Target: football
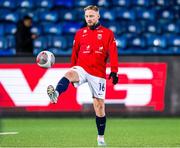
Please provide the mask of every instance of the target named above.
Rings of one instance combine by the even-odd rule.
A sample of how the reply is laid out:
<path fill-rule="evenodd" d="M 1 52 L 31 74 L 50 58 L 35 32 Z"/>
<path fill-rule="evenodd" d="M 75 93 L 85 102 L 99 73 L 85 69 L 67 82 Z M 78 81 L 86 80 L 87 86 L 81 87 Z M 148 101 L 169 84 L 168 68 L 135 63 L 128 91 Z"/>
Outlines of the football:
<path fill-rule="evenodd" d="M 49 51 L 42 51 L 37 55 L 36 60 L 37 65 L 43 68 L 50 68 L 55 62 L 55 57 L 53 53 Z"/>

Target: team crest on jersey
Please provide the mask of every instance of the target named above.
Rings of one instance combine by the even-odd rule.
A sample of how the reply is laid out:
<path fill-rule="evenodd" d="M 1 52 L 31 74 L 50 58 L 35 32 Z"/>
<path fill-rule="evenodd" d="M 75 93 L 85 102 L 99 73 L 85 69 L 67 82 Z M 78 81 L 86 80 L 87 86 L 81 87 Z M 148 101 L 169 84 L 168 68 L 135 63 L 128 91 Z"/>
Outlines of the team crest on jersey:
<path fill-rule="evenodd" d="M 97 34 L 97 39 L 101 40 L 102 38 L 102 34 Z"/>
<path fill-rule="evenodd" d="M 83 33 L 87 33 L 87 30 L 83 30 Z"/>

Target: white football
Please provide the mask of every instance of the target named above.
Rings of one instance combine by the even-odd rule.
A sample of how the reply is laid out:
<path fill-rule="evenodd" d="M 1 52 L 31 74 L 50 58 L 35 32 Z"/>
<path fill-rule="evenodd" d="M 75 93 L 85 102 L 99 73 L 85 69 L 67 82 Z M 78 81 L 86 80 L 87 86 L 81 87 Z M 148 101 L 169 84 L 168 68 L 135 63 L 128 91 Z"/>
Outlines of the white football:
<path fill-rule="evenodd" d="M 42 51 L 37 55 L 36 59 L 36 63 L 39 64 L 37 65 L 43 68 L 50 68 L 55 62 L 55 57 L 53 53 L 49 51 Z"/>

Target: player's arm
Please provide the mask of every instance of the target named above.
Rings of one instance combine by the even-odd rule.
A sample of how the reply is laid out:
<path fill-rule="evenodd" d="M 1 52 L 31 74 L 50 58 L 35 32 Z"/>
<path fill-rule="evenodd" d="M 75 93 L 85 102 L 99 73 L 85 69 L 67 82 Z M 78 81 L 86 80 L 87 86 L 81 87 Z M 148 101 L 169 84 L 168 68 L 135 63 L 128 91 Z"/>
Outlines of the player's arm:
<path fill-rule="evenodd" d="M 80 48 L 80 41 L 79 37 L 80 37 L 78 32 L 77 32 L 74 38 L 72 51 L 71 62 L 71 66 L 75 66 L 77 62 L 79 50 Z"/>
<path fill-rule="evenodd" d="M 118 82 L 118 78 L 117 74 L 118 70 L 118 53 L 117 49 L 116 42 L 113 32 L 111 32 L 109 43 L 109 52 L 110 62 L 111 68 L 111 72 L 109 76 L 109 80 L 111 77 L 113 81 L 113 84 L 117 84 Z"/>

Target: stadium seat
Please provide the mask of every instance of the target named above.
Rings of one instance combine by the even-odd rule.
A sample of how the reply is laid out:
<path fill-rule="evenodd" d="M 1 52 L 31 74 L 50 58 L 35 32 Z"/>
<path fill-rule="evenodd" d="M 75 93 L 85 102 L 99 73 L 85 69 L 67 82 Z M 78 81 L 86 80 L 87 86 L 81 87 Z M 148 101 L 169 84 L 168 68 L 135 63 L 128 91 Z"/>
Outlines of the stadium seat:
<path fill-rule="evenodd" d="M 153 21 L 147 21 L 147 22 L 143 24 L 144 32 L 144 34 L 149 34 L 147 33 L 156 34 L 161 34 L 162 32 L 162 28 L 160 24 L 156 24 L 159 22 Z"/>
<path fill-rule="evenodd" d="M 51 9 L 53 6 L 54 8 L 54 1 L 52 0 L 36 0 L 35 5 L 37 6 L 35 7 L 39 7 L 36 9 L 40 8 L 42 8 Z"/>
<path fill-rule="evenodd" d="M 168 22 L 170 23 L 164 23 L 162 24 L 161 22 L 161 25 L 163 29 L 164 33 L 172 33 L 176 34 L 180 33 L 180 26 L 179 28 L 180 24 L 172 22 Z"/>
<path fill-rule="evenodd" d="M 124 7 L 122 8 L 129 7 L 131 4 L 131 0 L 113 0 L 112 3 L 113 1 L 113 6 Z"/>
<path fill-rule="evenodd" d="M 132 4 L 133 2 L 133 6 L 145 7 L 149 7 L 150 5 L 152 0 L 133 0 Z"/>
<path fill-rule="evenodd" d="M 3 37 L 0 37 L 0 50 L 7 49 L 7 39 Z"/>
<path fill-rule="evenodd" d="M 127 30 L 125 30 L 125 25 L 124 27 L 123 23 L 115 22 L 116 21 L 110 22 L 112 21 L 105 23 L 105 26 L 111 30 L 116 34 L 118 35 L 123 33 Z"/>
<path fill-rule="evenodd" d="M 14 35 L 17 29 L 15 24 L 13 23 L 8 24 L 10 23 L 6 24 L 3 25 L 6 25 L 5 30 L 5 35 Z"/>
<path fill-rule="evenodd" d="M 128 44 L 129 48 L 136 49 L 134 50 L 139 49 L 144 49 L 146 46 L 146 41 L 144 37 L 140 37 L 136 36 L 138 37 L 132 37 L 129 39 L 128 40 Z"/>
<path fill-rule="evenodd" d="M 72 53 L 72 49 L 70 48 L 64 51 L 65 50 L 61 50 L 54 48 L 50 48 L 49 51 L 50 51 L 56 55 L 65 57 L 70 56 L 71 56 Z"/>
<path fill-rule="evenodd" d="M 43 28 L 43 33 L 47 35 L 50 34 L 48 35 L 53 34 L 58 35 L 62 33 L 63 28 L 62 24 L 57 24 L 49 23 L 46 23 L 42 24 Z"/>
<path fill-rule="evenodd" d="M 119 49 L 123 49 L 127 48 L 127 40 L 126 36 L 119 36 L 117 37 L 116 38 L 116 42 L 118 50 Z"/>
<path fill-rule="evenodd" d="M 72 8 L 74 5 L 74 0 L 65 0 L 67 1 L 63 0 L 54 0 L 54 4 L 56 7 L 60 7 L 65 8 L 63 7 Z"/>
<path fill-rule="evenodd" d="M 112 10 L 106 9 L 101 9 L 100 13 L 101 17 L 101 19 L 112 21 L 116 19 L 115 11 L 113 8 Z"/>
<path fill-rule="evenodd" d="M 168 46 L 173 47 L 178 47 L 180 51 L 180 36 L 170 35 L 172 36 L 168 36 Z"/>
<path fill-rule="evenodd" d="M 62 36 L 49 36 L 48 39 L 50 41 L 47 41 L 51 44 L 49 44 L 49 48 L 55 48 L 60 50 L 64 50 L 67 46 L 67 42 L 65 38 Z"/>
<path fill-rule="evenodd" d="M 171 9 L 161 9 L 158 11 L 157 12 L 158 19 L 162 19 L 167 20 L 169 21 L 174 19 L 175 17 L 175 12 Z"/>
<path fill-rule="evenodd" d="M 34 1 L 32 0 L 17 0 L 17 7 L 22 8 L 32 9 L 34 6 Z"/>
<path fill-rule="evenodd" d="M 16 46 L 15 40 L 15 36 L 13 35 L 8 35 L 7 37 L 6 35 L 7 43 L 7 49 L 11 50 L 15 50 L 15 44 Z"/>
<path fill-rule="evenodd" d="M 34 46 L 34 50 L 38 50 L 41 49 L 39 50 L 47 49 L 48 45 L 48 41 L 46 37 L 38 37 L 38 38 L 34 40 L 33 44 Z"/>
<path fill-rule="evenodd" d="M 14 49 L 2 49 L 4 50 L 0 50 L 0 56 L 11 56 L 16 55 L 16 50 Z"/>
<path fill-rule="evenodd" d="M 15 13 L 17 13 L 19 16 L 19 20 L 22 20 L 24 16 L 28 15 L 29 16 L 33 19 L 33 23 L 40 21 L 39 20 L 39 11 L 37 12 L 38 11 L 33 11 L 29 9 L 22 8 L 18 8 Z"/>
<path fill-rule="evenodd" d="M 143 26 L 138 22 L 129 22 L 128 24 L 127 22 L 126 28 L 126 32 L 131 34 L 134 35 L 139 34 L 143 32 Z"/>
<path fill-rule="evenodd" d="M 155 15 L 156 17 L 154 9 L 148 9 L 142 8 L 144 9 L 137 9 L 136 11 L 138 20 L 139 19 L 146 20 L 151 20 L 149 21 L 155 20 Z"/>
<path fill-rule="evenodd" d="M 42 33 L 42 29 L 41 25 L 33 25 L 31 29 L 31 31 L 32 33 L 38 35 L 39 37 Z"/>
<path fill-rule="evenodd" d="M 117 19 L 122 20 L 131 20 L 132 21 L 136 19 L 136 16 L 134 11 L 129 9 L 120 8 L 116 8 L 118 9 L 115 9 L 115 11 Z"/>
<path fill-rule="evenodd" d="M 94 0 L 78 0 L 74 1 L 75 8 L 76 7 L 86 7 L 86 6 L 94 4 L 93 1 Z"/>
<path fill-rule="evenodd" d="M 76 10 L 62 9 L 61 10 L 60 8 L 59 13 L 60 18 L 59 19 L 63 21 L 76 21 L 78 18 L 78 11 Z"/>
<path fill-rule="evenodd" d="M 72 34 L 76 33 L 77 30 L 81 28 L 82 24 L 83 23 L 79 23 L 73 22 L 75 23 L 71 22 L 73 23 L 69 22 L 66 22 L 68 23 L 64 23 L 63 26 L 63 33 L 68 34 Z"/>
<path fill-rule="evenodd" d="M 65 36 L 66 38 L 67 44 L 67 48 L 72 48 L 73 46 L 74 35 L 67 35 Z"/>
<path fill-rule="evenodd" d="M 40 21 L 49 22 L 57 22 L 58 18 L 58 13 L 55 11 L 44 11 L 39 14 L 40 19 L 39 17 Z"/>
<path fill-rule="evenodd" d="M 3 36 L 4 36 L 4 25 L 2 24 L 0 24 L 0 37 Z"/>
<path fill-rule="evenodd" d="M 3 8 L 12 9 L 16 8 L 16 2 L 13 0 L 0 0 L 0 8 Z"/>
<path fill-rule="evenodd" d="M 97 6 L 102 7 L 106 7 L 106 8 L 111 6 L 111 2 L 108 0 L 98 0 L 97 2 Z"/>
<path fill-rule="evenodd" d="M 171 5 L 170 4 L 170 0 L 156 0 L 155 3 L 156 1 L 155 5 L 158 5 L 163 7 Z"/>
<path fill-rule="evenodd" d="M 148 48 L 154 48 L 152 47 L 159 48 L 167 48 L 167 41 L 165 37 L 164 36 L 156 35 L 151 35 L 146 37 L 148 46 L 150 47 Z"/>
<path fill-rule="evenodd" d="M 0 19 L 5 22 L 10 22 L 17 23 L 17 22 L 19 19 L 19 17 L 17 13 L 14 13 L 10 11 L 2 11 L 4 10 L 0 11 L 1 14 Z"/>

